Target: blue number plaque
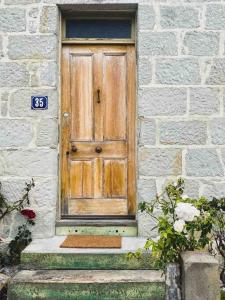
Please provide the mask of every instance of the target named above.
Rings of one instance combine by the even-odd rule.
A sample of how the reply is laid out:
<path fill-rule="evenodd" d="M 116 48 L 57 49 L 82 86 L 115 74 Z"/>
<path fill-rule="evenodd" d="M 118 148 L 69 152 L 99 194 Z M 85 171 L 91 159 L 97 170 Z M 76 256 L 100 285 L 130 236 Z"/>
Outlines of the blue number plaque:
<path fill-rule="evenodd" d="M 48 96 L 31 96 L 31 109 L 34 110 L 44 110 L 48 109 Z"/>

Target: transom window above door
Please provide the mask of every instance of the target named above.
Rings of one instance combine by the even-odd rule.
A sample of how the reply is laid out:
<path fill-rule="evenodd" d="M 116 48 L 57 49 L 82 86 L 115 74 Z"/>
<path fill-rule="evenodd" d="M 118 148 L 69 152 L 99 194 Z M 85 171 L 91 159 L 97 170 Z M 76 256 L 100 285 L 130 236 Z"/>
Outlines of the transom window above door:
<path fill-rule="evenodd" d="M 74 42 L 78 41 L 80 42 L 95 41 L 93 42 L 99 41 L 108 42 L 106 41 L 115 42 L 129 42 L 134 43 L 135 38 L 134 35 L 134 23 L 132 17 L 98 17 L 90 17 L 92 18 L 84 17 L 77 17 L 73 18 L 67 18 L 64 20 L 63 33 L 63 42 Z"/>

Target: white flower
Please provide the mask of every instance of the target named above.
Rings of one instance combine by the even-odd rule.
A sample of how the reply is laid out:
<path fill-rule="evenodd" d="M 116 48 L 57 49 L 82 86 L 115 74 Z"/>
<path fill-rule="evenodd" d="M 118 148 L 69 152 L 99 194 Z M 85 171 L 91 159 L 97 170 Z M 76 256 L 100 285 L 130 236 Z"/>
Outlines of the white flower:
<path fill-rule="evenodd" d="M 193 221 L 195 217 L 200 215 L 200 211 L 199 210 L 195 208 L 195 206 L 189 203 L 180 202 L 179 204 L 178 202 L 176 209 L 175 207 L 175 212 L 178 218 L 183 220 L 186 221 Z"/>
<path fill-rule="evenodd" d="M 173 226 L 175 231 L 180 232 L 182 232 L 184 228 L 185 224 L 185 221 L 180 219 L 180 220 L 175 221 L 174 225 Z"/>
<path fill-rule="evenodd" d="M 159 241 L 160 237 L 161 236 L 157 236 L 157 237 L 152 238 L 153 241 L 157 243 Z"/>
<path fill-rule="evenodd" d="M 182 195 L 182 199 L 185 200 L 189 198 L 188 195 Z"/>
<path fill-rule="evenodd" d="M 174 182 L 173 185 L 175 188 L 176 188 L 178 184 L 176 183 L 178 182 Z"/>

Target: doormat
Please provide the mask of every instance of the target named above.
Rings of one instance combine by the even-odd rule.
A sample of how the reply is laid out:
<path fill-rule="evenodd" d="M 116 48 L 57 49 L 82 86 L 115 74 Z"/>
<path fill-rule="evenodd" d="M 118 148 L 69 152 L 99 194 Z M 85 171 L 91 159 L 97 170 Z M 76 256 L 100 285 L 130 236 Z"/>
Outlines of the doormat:
<path fill-rule="evenodd" d="M 103 236 L 83 235 L 69 235 L 60 246 L 60 248 L 121 248 L 121 237 L 119 236 Z"/>

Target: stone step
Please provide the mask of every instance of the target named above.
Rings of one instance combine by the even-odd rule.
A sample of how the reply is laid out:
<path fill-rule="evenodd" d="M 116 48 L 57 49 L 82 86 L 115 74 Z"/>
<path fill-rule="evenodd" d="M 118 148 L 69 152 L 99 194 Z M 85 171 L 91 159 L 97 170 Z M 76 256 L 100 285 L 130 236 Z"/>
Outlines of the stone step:
<path fill-rule="evenodd" d="M 8 292 L 8 300 L 25 300 L 36 299 L 59 300 L 65 299 L 68 300 L 115 300 L 138 299 L 147 300 L 161 300 L 165 299 L 165 281 L 161 271 L 149 270 L 32 270 L 22 270 L 13 279 L 9 285 Z"/>
<path fill-rule="evenodd" d="M 52 238 L 35 240 L 23 251 L 21 258 L 22 269 L 46 269 L 50 270 L 59 269 L 76 269 L 83 270 L 81 269 L 92 270 L 124 270 L 129 269 L 133 270 L 140 269 L 155 269 L 150 253 L 146 253 L 139 259 L 128 259 L 126 254 L 130 251 L 135 252 L 138 248 L 143 248 L 146 240 L 145 238 L 131 237 L 122 237 L 122 249 L 82 249 L 60 248 L 60 244 L 65 240 L 66 236 L 56 236 Z"/>

